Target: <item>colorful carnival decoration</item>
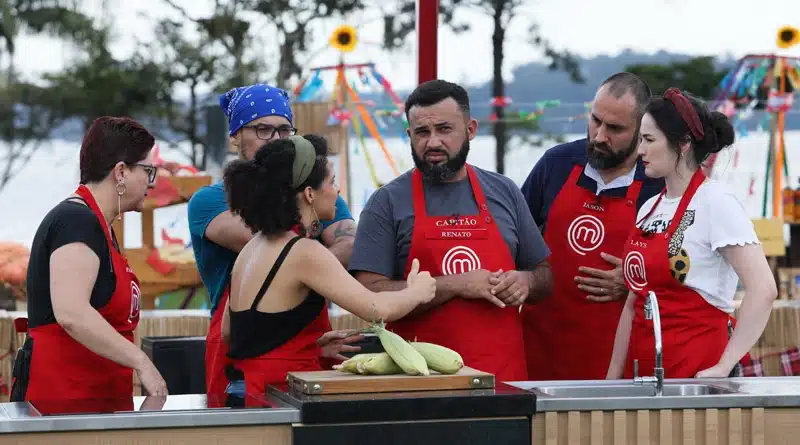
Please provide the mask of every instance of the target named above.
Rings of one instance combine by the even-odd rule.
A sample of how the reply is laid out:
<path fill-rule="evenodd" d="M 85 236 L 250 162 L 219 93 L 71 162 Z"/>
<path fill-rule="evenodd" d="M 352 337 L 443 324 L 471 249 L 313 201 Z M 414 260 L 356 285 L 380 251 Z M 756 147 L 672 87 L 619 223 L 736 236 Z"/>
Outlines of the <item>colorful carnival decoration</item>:
<path fill-rule="evenodd" d="M 378 71 L 374 63 L 345 63 L 343 54 L 352 52 L 356 48 L 358 41 L 356 29 L 349 25 L 343 25 L 335 29 L 329 40 L 330 46 L 340 52 L 340 62 L 335 65 L 310 68 L 309 75 L 301 80 L 293 92 L 295 102 L 308 102 L 318 100 L 325 95 L 323 73 L 335 72 L 335 80 L 330 92 L 329 101 L 331 105 L 328 118 L 328 125 L 345 125 L 352 129 L 359 142 L 367 163 L 374 186 L 379 188 L 381 184 L 378 178 L 374 164 L 366 145 L 365 132 L 376 140 L 395 176 L 399 175 L 400 171 L 385 142 L 385 133 L 391 126 L 392 120 L 400 120 L 400 134 L 402 138 L 407 138 L 405 131 L 407 124 L 403 110 L 403 102 L 393 89 L 389 80 Z M 362 99 L 359 93 L 360 88 L 382 91 L 390 105 L 379 107 L 375 101 Z"/>
<path fill-rule="evenodd" d="M 781 190 L 789 180 L 789 176 L 784 135 L 785 113 L 791 109 L 795 95 L 800 87 L 800 57 L 792 57 L 772 54 L 760 55 L 754 54 L 743 57 L 721 82 L 719 95 L 714 100 L 715 108 L 731 117 L 738 114 L 739 120 L 735 126 L 740 133 L 746 131 L 739 125 L 758 108 L 763 108 L 769 115 L 769 147 L 767 157 L 762 206 L 762 216 L 767 217 L 767 206 L 771 195 L 772 201 L 772 218 L 781 215 Z M 782 27 L 777 34 L 778 46 L 784 49 L 800 43 L 800 37 L 797 29 L 792 27 Z M 707 171 L 712 171 L 717 156 L 713 155 L 707 164 Z M 772 184 L 772 193 L 768 192 Z"/>

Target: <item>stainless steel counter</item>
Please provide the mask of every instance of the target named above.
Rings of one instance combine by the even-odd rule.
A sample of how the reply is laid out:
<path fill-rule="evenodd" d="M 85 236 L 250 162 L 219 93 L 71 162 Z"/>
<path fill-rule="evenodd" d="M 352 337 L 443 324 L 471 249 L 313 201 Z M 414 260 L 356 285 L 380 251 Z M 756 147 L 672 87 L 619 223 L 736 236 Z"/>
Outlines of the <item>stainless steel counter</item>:
<path fill-rule="evenodd" d="M 274 397 L 268 397 L 269 407 L 235 408 L 208 408 L 205 395 L 177 395 L 159 399 L 155 398 L 134 397 L 134 411 L 97 414 L 42 415 L 36 408 L 27 402 L 7 403 L 0 404 L 0 434 L 9 433 L 71 431 L 85 431 L 131 429 L 194 427 L 249 425 L 289 424 L 300 421 L 300 412 L 289 404 Z"/>
<path fill-rule="evenodd" d="M 767 377 L 761 378 L 747 377 L 745 378 L 711 379 L 664 379 L 664 395 L 656 397 L 654 387 L 647 384 L 635 384 L 630 380 L 568 381 L 538 381 L 510 382 L 507 384 L 536 393 L 537 398 L 537 412 L 560 411 L 631 410 L 654 409 L 711 409 L 769 407 L 800 407 L 800 377 Z"/>

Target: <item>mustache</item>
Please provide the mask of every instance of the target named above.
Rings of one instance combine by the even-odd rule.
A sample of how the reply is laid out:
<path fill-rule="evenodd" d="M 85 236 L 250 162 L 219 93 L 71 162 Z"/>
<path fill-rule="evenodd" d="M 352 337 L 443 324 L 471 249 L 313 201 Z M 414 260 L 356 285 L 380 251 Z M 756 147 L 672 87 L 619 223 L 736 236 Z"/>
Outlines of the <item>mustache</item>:
<path fill-rule="evenodd" d="M 428 149 L 424 151 L 423 156 L 429 154 L 440 154 L 445 155 L 449 154 L 445 150 L 438 148 L 431 148 L 433 149 Z"/>
<path fill-rule="evenodd" d="M 602 142 L 595 142 L 593 141 L 589 143 L 590 148 L 594 150 L 599 150 L 611 153 L 613 152 L 611 146 L 606 143 Z"/>

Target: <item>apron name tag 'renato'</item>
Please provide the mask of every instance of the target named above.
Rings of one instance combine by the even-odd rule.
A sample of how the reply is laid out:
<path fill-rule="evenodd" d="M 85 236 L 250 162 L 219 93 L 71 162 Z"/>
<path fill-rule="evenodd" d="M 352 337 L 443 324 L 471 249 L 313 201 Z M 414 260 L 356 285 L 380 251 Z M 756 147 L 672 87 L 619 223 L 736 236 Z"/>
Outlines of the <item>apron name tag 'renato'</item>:
<path fill-rule="evenodd" d="M 443 228 L 439 229 L 428 230 L 426 233 L 426 239 L 443 240 L 484 240 L 488 239 L 488 234 L 486 229 L 460 229 Z"/>

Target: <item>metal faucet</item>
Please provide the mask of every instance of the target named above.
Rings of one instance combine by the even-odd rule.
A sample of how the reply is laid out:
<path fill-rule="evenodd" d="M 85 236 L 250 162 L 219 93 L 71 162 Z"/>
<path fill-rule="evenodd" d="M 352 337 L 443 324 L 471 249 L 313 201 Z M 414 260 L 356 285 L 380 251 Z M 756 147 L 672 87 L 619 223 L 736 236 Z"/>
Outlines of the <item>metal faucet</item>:
<path fill-rule="evenodd" d="M 662 351 L 662 338 L 660 314 L 656 295 L 653 291 L 649 291 L 646 299 L 644 308 L 645 312 L 645 319 L 649 320 L 653 320 L 653 324 L 655 344 L 655 363 L 654 372 L 655 376 L 651 377 L 638 377 L 638 360 L 634 360 L 634 384 L 641 384 L 647 383 L 654 384 L 656 393 L 655 396 L 661 396 L 663 393 L 663 383 L 664 375 Z"/>

